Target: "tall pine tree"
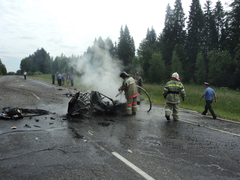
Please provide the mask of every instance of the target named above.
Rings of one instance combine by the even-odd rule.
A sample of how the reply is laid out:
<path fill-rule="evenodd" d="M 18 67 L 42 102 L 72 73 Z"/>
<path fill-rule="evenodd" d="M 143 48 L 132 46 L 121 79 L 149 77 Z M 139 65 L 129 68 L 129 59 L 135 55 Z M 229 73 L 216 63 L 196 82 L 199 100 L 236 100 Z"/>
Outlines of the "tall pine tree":
<path fill-rule="evenodd" d="M 223 38 L 224 38 L 223 34 L 224 32 L 225 16 L 226 13 L 224 12 L 223 7 L 220 0 L 216 4 L 216 5 L 213 11 L 214 12 L 214 16 L 216 25 L 216 30 L 218 38 L 217 46 L 217 50 L 220 51 L 224 50 L 223 49 L 222 43 L 220 42 L 224 41 Z"/>
<path fill-rule="evenodd" d="M 204 21 L 203 38 L 203 52 L 204 58 L 205 60 L 209 52 L 210 51 L 214 49 L 218 49 L 217 44 L 218 46 L 218 36 L 216 28 L 216 24 L 212 9 L 211 8 L 211 1 L 209 0 L 207 0 L 204 7 Z"/>
<path fill-rule="evenodd" d="M 173 10 L 171 8 L 169 4 L 168 4 L 166 12 L 165 20 L 165 24 L 162 35 L 160 41 L 162 45 L 161 49 L 159 50 L 161 51 L 163 56 L 163 60 L 165 61 L 165 64 L 168 69 L 170 69 L 170 67 L 172 55 L 173 50 L 175 45 L 174 42 L 174 31 L 173 33 L 174 21 Z"/>
<path fill-rule="evenodd" d="M 146 79 L 149 79 L 149 74 L 150 62 L 152 55 L 156 50 L 157 52 L 157 42 L 156 33 L 152 26 L 152 28 L 150 31 L 148 27 L 147 31 L 146 38 L 143 39 L 139 46 L 137 53 L 139 62 L 141 65 L 144 71 L 144 75 L 142 76 Z"/>
<path fill-rule="evenodd" d="M 186 20 L 184 11 L 183 10 L 181 0 L 176 0 L 175 3 L 173 13 L 173 18 L 174 24 L 173 28 L 174 44 L 174 48 L 176 44 L 183 45 L 184 45 L 185 41 L 186 31 L 184 30 L 185 26 L 185 20 Z"/>
<path fill-rule="evenodd" d="M 240 37 L 240 0 L 234 0 L 230 5 L 231 9 L 232 8 L 229 14 L 230 20 L 230 28 L 229 26 L 230 33 L 229 31 L 231 42 L 229 45 L 230 45 L 229 50 L 234 57 L 235 53 L 235 50 L 238 44 L 238 41 Z"/>
<path fill-rule="evenodd" d="M 203 14 L 199 0 L 192 0 L 192 2 L 190 10 L 189 19 L 187 23 L 187 39 L 186 46 L 187 58 L 185 62 L 184 63 L 184 70 L 185 76 L 184 76 L 186 81 L 189 82 L 192 77 L 193 77 L 195 70 L 195 66 L 197 55 L 200 52 L 202 52 L 202 39 L 204 23 L 204 19 Z"/>
<path fill-rule="evenodd" d="M 126 24 L 124 31 L 123 32 L 122 26 L 120 30 L 120 35 L 118 45 L 118 56 L 121 61 L 122 59 L 126 71 L 129 71 L 129 65 L 131 65 L 132 60 L 135 55 L 135 47 L 133 37 L 130 36 L 130 33 L 128 28 Z"/>

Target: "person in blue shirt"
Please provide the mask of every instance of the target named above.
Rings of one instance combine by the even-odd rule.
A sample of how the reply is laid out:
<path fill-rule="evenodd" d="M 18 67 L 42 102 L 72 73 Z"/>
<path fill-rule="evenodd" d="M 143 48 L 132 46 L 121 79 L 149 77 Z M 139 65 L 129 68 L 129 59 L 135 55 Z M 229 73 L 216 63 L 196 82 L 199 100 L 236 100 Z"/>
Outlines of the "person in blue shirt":
<path fill-rule="evenodd" d="M 62 74 L 60 72 L 57 77 L 58 77 L 58 82 L 59 86 L 61 86 Z"/>
<path fill-rule="evenodd" d="M 211 113 L 213 117 L 213 119 L 216 119 L 217 117 L 211 105 L 213 101 L 213 96 L 215 100 L 215 104 L 217 101 L 217 97 L 214 90 L 211 87 L 210 89 L 210 84 L 206 82 L 203 84 L 205 84 L 205 88 L 206 88 L 204 92 L 200 98 L 201 100 L 204 96 L 205 98 L 206 103 L 205 107 L 205 111 L 203 111 L 202 115 L 206 115 L 206 114 L 208 111 L 208 109 Z"/>

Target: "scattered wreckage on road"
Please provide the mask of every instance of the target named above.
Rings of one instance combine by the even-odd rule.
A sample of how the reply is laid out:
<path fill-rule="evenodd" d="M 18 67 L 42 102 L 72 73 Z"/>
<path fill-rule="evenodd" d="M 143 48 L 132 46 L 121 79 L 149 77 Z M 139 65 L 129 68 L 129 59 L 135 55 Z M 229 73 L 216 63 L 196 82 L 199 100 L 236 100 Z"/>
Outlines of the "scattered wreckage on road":
<path fill-rule="evenodd" d="M 19 119 L 24 117 L 28 117 L 37 116 L 45 115 L 49 114 L 49 111 L 44 110 L 40 109 L 26 109 L 14 107 L 15 108 L 5 107 L 3 108 L 2 109 L 2 113 L 0 114 L 0 118 L 9 119 Z"/>
<path fill-rule="evenodd" d="M 123 103 L 118 100 L 114 100 L 115 98 L 113 99 L 97 91 L 91 91 L 91 93 L 85 92 L 87 93 L 78 92 L 75 94 L 67 94 L 66 93 L 67 97 L 72 97 L 68 104 L 68 109 L 67 116 L 77 116 L 98 115 L 107 114 L 118 115 L 122 115 L 126 114 L 126 103 Z M 7 107 L 3 107 L 1 115 L 0 113 L 0 118 L 9 119 L 19 119 L 25 117 L 38 116 L 45 115 L 49 114 L 49 111 L 40 109 L 27 109 L 14 107 L 14 108 Z M 141 87 L 137 86 L 138 87 L 143 90 L 147 96 L 149 100 L 150 109 L 146 112 L 150 112 L 152 106 L 150 97 L 149 96 L 147 92 Z"/>

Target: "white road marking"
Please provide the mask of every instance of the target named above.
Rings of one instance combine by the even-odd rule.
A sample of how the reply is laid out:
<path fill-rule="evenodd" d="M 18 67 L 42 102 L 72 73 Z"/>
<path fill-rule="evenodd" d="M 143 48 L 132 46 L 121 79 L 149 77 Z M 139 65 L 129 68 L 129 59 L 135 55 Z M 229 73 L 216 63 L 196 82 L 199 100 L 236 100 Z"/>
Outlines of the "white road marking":
<path fill-rule="evenodd" d="M 209 127 L 202 125 L 192 122 L 183 120 L 178 120 L 180 121 L 195 125 L 200 126 L 213 130 L 221 132 L 235 136 L 236 136 L 240 137 L 240 134 L 233 133 L 221 130 Z"/>
<path fill-rule="evenodd" d="M 120 155 L 116 152 L 112 152 L 112 154 L 123 162 L 131 168 L 142 176 L 147 180 L 156 180 L 153 178 L 143 171 L 129 161 Z"/>
<path fill-rule="evenodd" d="M 36 97 L 37 99 L 41 99 L 33 93 L 31 94 Z"/>

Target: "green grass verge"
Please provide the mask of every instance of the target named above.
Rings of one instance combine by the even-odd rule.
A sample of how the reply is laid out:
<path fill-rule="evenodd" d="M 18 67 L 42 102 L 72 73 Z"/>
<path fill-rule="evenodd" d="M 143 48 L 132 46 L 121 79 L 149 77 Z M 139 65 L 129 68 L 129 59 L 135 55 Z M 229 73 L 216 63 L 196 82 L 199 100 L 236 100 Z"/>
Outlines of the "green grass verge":
<path fill-rule="evenodd" d="M 41 80 L 49 82 L 52 82 L 52 75 L 50 74 L 44 74 L 40 75 L 27 75 L 27 77 L 30 77 L 37 80 Z"/>
<path fill-rule="evenodd" d="M 212 106 L 217 116 L 223 118 L 235 120 L 240 122 L 240 112 L 239 114 L 240 106 L 240 93 L 239 91 L 235 91 L 225 88 L 221 88 L 211 87 L 214 89 L 217 96 L 217 103 L 212 102 Z M 185 102 L 181 101 L 180 105 L 180 108 L 190 109 L 201 113 L 202 112 L 204 111 L 205 101 L 203 97 L 201 101 L 199 99 L 205 89 L 205 85 L 184 85 L 186 93 L 186 97 Z M 165 100 L 163 96 L 163 90 L 165 85 L 144 84 L 144 89 L 147 91 L 151 98 L 152 102 L 156 104 L 163 105 L 165 104 Z M 143 98 L 146 99 L 148 98 L 146 97 L 143 92 Z"/>
<path fill-rule="evenodd" d="M 30 75 L 26 77 L 30 77 L 37 80 L 41 80 L 46 81 L 52 83 L 52 74 L 44 74 L 40 75 Z M 80 87 L 85 89 L 89 89 L 89 87 L 84 86 L 86 85 L 81 84 L 80 77 L 75 76 L 74 79 L 74 87 Z M 57 80 L 55 77 L 55 84 L 57 84 Z M 67 81 L 66 80 L 65 78 L 65 85 Z M 71 85 L 71 82 L 69 82 L 69 85 Z"/>

